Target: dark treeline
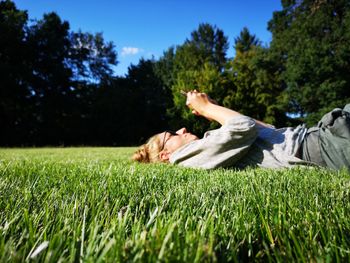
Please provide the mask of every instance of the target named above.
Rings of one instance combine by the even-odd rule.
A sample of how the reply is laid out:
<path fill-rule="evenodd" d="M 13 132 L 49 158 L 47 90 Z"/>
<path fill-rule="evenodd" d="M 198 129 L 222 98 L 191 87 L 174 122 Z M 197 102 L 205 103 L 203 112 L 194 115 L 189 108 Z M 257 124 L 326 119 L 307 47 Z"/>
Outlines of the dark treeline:
<path fill-rule="evenodd" d="M 62 21 L 56 12 L 45 14 L 41 20 L 31 21 L 26 11 L 18 9 L 12 1 L 0 1 L 0 146 L 84 145 L 133 145 L 141 143 L 149 136 L 166 128 L 179 128 L 185 126 L 199 135 L 215 125 L 193 116 L 185 106 L 185 99 L 180 95 L 179 90 L 197 89 L 207 93 L 221 104 L 253 117 L 279 126 L 294 125 L 302 121 L 312 125 L 326 112 L 335 107 L 341 107 L 350 101 L 350 0 L 282 0 L 283 10 L 274 12 L 267 26 L 272 33 L 272 41 L 267 45 L 263 43 L 245 27 L 235 39 L 232 47 L 222 30 L 213 25 L 203 23 L 179 46 L 169 47 L 159 59 L 141 59 L 137 65 L 131 65 L 125 77 L 113 76 L 113 67 L 117 65 L 117 54 L 113 43 L 105 41 L 101 33 L 71 32 L 68 21 Z M 228 48 L 235 48 L 235 57 L 227 57 Z"/>

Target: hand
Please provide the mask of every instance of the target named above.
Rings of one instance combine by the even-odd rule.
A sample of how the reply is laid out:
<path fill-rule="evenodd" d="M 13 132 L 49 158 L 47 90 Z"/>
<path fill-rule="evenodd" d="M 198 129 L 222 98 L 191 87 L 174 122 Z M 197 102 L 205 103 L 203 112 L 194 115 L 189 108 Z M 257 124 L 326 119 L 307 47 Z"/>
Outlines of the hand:
<path fill-rule="evenodd" d="M 205 109 L 211 102 L 211 100 L 208 96 L 207 94 L 198 92 L 197 90 L 195 90 L 188 92 L 187 95 L 186 105 L 191 109 L 192 109 L 192 113 L 198 116 L 202 116 Z"/>

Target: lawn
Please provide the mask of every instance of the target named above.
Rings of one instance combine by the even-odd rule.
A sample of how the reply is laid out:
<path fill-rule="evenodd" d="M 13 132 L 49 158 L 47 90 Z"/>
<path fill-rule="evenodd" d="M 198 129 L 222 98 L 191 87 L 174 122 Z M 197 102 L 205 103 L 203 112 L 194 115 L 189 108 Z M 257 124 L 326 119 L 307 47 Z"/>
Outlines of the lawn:
<path fill-rule="evenodd" d="M 323 169 L 297 167 L 293 169 L 275 170 L 261 169 L 204 171 L 163 164 L 151 165 L 133 163 L 128 159 L 134 148 L 40 148 L 36 149 L 0 149 L 0 262 L 24 262 L 127 262 L 164 262 L 291 261 L 350 261 L 350 174 L 346 171 L 334 172 Z"/>

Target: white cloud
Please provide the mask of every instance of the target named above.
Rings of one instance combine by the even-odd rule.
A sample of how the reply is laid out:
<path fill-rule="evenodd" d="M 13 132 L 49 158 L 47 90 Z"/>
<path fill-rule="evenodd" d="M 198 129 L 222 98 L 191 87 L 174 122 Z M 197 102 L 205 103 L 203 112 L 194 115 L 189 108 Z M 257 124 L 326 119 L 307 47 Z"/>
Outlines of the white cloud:
<path fill-rule="evenodd" d="M 143 51 L 142 49 L 135 47 L 123 47 L 121 53 L 122 56 L 133 55 L 135 55 Z"/>

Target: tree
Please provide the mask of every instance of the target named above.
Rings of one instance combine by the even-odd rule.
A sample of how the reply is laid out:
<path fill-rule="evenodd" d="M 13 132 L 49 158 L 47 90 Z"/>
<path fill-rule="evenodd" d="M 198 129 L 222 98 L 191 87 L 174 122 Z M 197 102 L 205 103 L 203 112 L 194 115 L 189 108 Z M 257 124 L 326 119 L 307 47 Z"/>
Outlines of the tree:
<path fill-rule="evenodd" d="M 269 23 L 269 29 L 272 33 L 271 52 L 281 58 L 281 62 L 285 68 L 281 76 L 287 87 L 285 92 L 290 102 L 290 111 L 296 114 L 301 114 L 309 124 L 313 124 L 326 112 L 335 107 L 340 107 L 349 101 L 350 95 L 350 62 L 350 2 L 346 0 L 332 0 L 328 1 L 320 0 L 315 1 L 307 0 L 301 1 L 291 0 L 282 2 L 283 10 L 274 13 L 272 19 Z"/>
<path fill-rule="evenodd" d="M 166 111 L 169 102 L 170 92 L 160 79 L 155 72 L 155 60 L 148 60 L 141 58 L 137 66 L 131 65 L 128 70 L 128 73 L 126 78 L 129 82 L 129 88 L 131 92 L 131 102 L 133 106 L 132 110 L 134 115 L 134 118 L 130 120 L 131 124 L 134 129 L 135 138 L 143 138 L 143 140 L 153 134 L 167 128 L 167 120 Z"/>
<path fill-rule="evenodd" d="M 145 141 L 146 138 L 158 132 L 167 128 L 167 124 L 166 109 L 169 96 L 169 92 L 164 86 L 159 78 L 155 73 L 155 61 L 142 58 L 137 65 L 130 65 L 127 76 L 122 78 L 120 77 L 110 79 L 110 81 L 101 83 L 96 93 L 93 111 L 92 123 L 94 123 L 93 132 L 97 140 L 103 144 L 124 145 L 139 144 Z"/>
<path fill-rule="evenodd" d="M 113 70 L 112 66 L 116 66 L 118 63 L 114 45 L 112 42 L 105 42 L 102 33 L 97 33 L 94 35 L 90 33 L 85 33 L 80 31 L 76 32 L 71 32 L 69 36 L 70 40 L 70 48 L 69 55 L 66 60 L 74 74 L 74 79 L 79 81 L 84 80 L 88 82 L 92 81 L 97 82 L 109 77 L 113 75 Z"/>
<path fill-rule="evenodd" d="M 172 86 L 173 86 L 176 76 L 175 65 L 175 50 L 174 46 L 169 48 L 164 53 L 163 51 L 163 56 L 159 58 L 159 60 L 154 62 L 154 71 L 157 76 L 161 81 L 164 86 L 164 89 L 166 89 L 170 91 Z"/>
<path fill-rule="evenodd" d="M 37 126 L 40 130 L 40 134 L 37 134 L 41 140 L 40 144 L 63 144 L 65 136 L 67 138 L 66 121 L 70 116 L 74 104 L 71 92 L 73 90 L 71 80 L 73 75 L 72 71 L 66 63 L 66 58 L 69 57 L 70 44 L 69 33 L 69 23 L 65 21 L 61 21 L 60 17 L 55 13 L 44 14 L 43 19 L 39 20 L 29 28 L 27 40 L 28 44 L 31 48 L 32 62 L 32 73 L 31 82 L 29 87 L 35 100 L 35 104 L 36 108 L 34 112 Z"/>
<path fill-rule="evenodd" d="M 87 120 L 91 119 L 91 107 L 98 84 L 110 78 L 113 74 L 112 66 L 117 64 L 117 57 L 113 43 L 105 42 L 101 33 L 93 34 L 78 32 L 70 32 L 68 21 L 62 21 L 56 13 L 45 14 L 43 18 L 28 25 L 28 17 L 27 12 L 18 10 L 12 1 L 0 1 L 0 73 L 0 145 L 22 145 L 65 144 L 84 143 L 81 139 L 85 133 L 88 124 Z"/>
<path fill-rule="evenodd" d="M 226 61 L 226 54 L 228 47 L 227 37 L 225 36 L 223 31 L 214 26 L 207 23 L 199 24 L 199 28 L 191 33 L 191 39 L 185 41 L 185 46 L 188 45 L 193 48 L 191 49 L 197 57 L 200 64 L 208 63 L 215 67 L 219 70 L 222 70 L 225 65 Z"/>
<path fill-rule="evenodd" d="M 269 56 L 268 49 L 257 46 L 251 46 L 251 49 L 243 52 L 237 51 L 234 59 L 228 63 L 228 73 L 232 82 L 223 101 L 224 106 L 234 109 L 244 114 L 277 126 L 283 126 L 287 123 L 288 119 L 284 111 L 286 98 L 284 98 L 282 92 L 284 87 L 279 79 L 278 68 L 274 62 Z"/>
<path fill-rule="evenodd" d="M 235 38 L 235 44 L 234 49 L 235 47 L 236 52 L 242 53 L 246 52 L 250 50 L 254 47 L 261 46 L 261 41 L 254 35 L 252 35 L 247 27 L 244 27 L 241 31 L 239 36 Z"/>
<path fill-rule="evenodd" d="M 31 123 L 30 115 L 31 107 L 31 95 L 28 89 L 28 75 L 31 74 L 30 65 L 30 60 L 28 56 L 30 50 L 25 42 L 26 32 L 26 27 L 28 19 L 27 12 L 18 10 L 13 2 L 8 1 L 0 1 L 0 91 L 0 144 L 5 145 L 16 143 L 19 144 L 24 141 L 27 135 L 26 129 L 26 123 Z"/>
<path fill-rule="evenodd" d="M 289 120 L 284 111 L 286 107 L 286 98 L 282 93 L 284 86 L 280 79 L 280 67 L 275 58 L 269 53 L 269 49 L 261 46 L 260 40 L 245 27 L 241 31 L 239 36 L 235 40 L 236 55 L 233 60 L 228 61 L 226 71 L 229 77 L 231 83 L 228 87 L 223 100 L 224 106 L 234 109 L 244 114 L 277 126 L 283 126 L 287 124 Z"/>
<path fill-rule="evenodd" d="M 175 70 L 185 70 L 189 69 L 194 70 L 202 68 L 205 63 L 209 63 L 220 71 L 224 68 L 226 61 L 226 54 L 228 47 L 227 37 L 224 35 L 223 31 L 219 29 L 215 26 L 208 24 L 200 24 L 197 30 L 193 31 L 190 39 L 186 39 L 183 45 L 177 46 L 175 56 Z"/>
<path fill-rule="evenodd" d="M 222 31 L 215 26 L 208 24 L 200 24 L 197 30 L 193 31 L 190 39 L 186 39 L 183 45 L 177 46 L 174 56 L 172 56 L 168 65 L 172 64 L 171 87 L 173 98 L 173 107 L 168 110 L 168 116 L 172 119 L 171 124 L 172 128 L 177 128 L 181 125 L 185 125 L 194 132 L 201 133 L 209 127 L 208 123 L 203 121 L 198 121 L 190 114 L 185 104 L 185 100 L 180 94 L 181 89 L 185 91 L 196 89 L 207 93 L 211 96 L 218 98 L 223 89 L 225 81 L 221 79 L 226 62 L 226 54 L 228 46 L 227 38 Z M 165 56 L 160 60 L 164 62 Z"/>

